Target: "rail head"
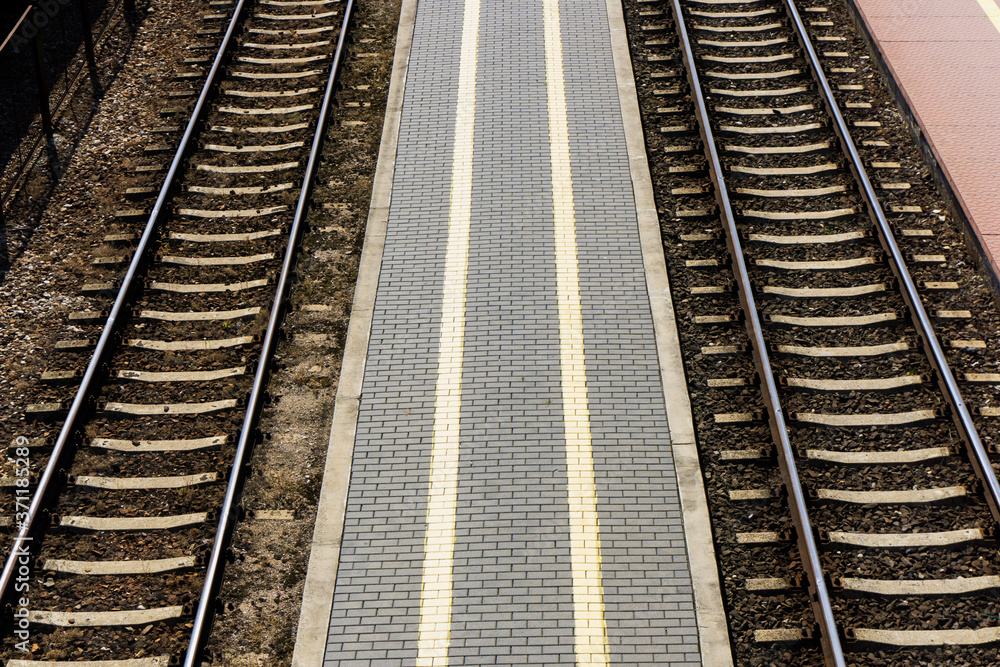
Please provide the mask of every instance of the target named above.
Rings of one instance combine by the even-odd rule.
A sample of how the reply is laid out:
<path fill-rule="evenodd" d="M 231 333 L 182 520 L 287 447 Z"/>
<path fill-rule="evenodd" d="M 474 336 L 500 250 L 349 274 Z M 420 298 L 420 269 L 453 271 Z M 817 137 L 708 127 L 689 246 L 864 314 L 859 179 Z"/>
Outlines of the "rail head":
<path fill-rule="evenodd" d="M 680 0 L 670 0 L 682 56 L 710 174 L 719 206 L 734 276 L 739 287 L 739 297 L 745 313 L 745 322 L 760 380 L 764 401 L 769 413 L 769 424 L 777 446 L 778 459 L 787 488 L 789 507 L 796 530 L 800 555 L 812 594 L 812 604 L 820 630 L 820 639 L 827 664 L 836 667 L 847 667 L 819 556 L 819 552 L 806 503 L 806 495 L 799 479 L 795 459 L 768 354 L 739 235 L 713 133 Z"/>
<path fill-rule="evenodd" d="M 0 602 L 6 614 L 6 607 L 14 592 L 14 578 L 21 558 L 33 548 L 33 539 L 45 517 L 45 506 L 55 489 L 64 457 L 71 451 L 73 439 L 80 420 L 92 402 L 101 366 L 115 346 L 114 342 L 128 310 L 129 301 L 142 276 L 168 200 L 172 194 L 176 180 L 192 144 L 191 140 L 202 120 L 206 105 L 228 52 L 229 45 L 242 17 L 244 7 L 248 0 L 238 0 L 220 46 L 173 158 L 112 307 L 55 443 L 45 468 L 41 475 L 32 501 L 19 528 L 0 578 Z"/>
<path fill-rule="evenodd" d="M 987 503 L 995 522 L 1000 523 L 1000 484 L 953 373 L 921 299 L 915 283 L 910 275 L 894 234 L 882 208 L 833 92 L 794 0 L 782 0 L 803 50 L 829 115 L 834 121 L 833 126 L 859 186 L 881 244 L 887 253 L 920 340 L 935 371 L 938 384 L 947 399 L 952 418 L 968 450 L 969 459 L 978 478 L 982 482 Z"/>

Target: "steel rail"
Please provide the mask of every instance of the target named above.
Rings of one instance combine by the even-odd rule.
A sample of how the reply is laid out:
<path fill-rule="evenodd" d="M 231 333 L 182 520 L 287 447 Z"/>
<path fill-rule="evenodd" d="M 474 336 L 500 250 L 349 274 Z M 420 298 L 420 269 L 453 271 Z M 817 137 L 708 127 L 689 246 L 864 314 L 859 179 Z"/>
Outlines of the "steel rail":
<path fill-rule="evenodd" d="M 881 244 L 890 257 L 890 265 L 898 279 L 913 322 L 926 353 L 934 369 L 938 385 L 948 400 L 952 417 L 967 448 L 969 459 L 977 476 L 983 485 L 987 503 L 995 521 L 1000 523 L 1000 484 L 941 346 L 895 238 L 876 195 L 851 135 L 822 68 L 817 55 L 793 0 L 783 0 L 796 31 L 798 39 L 804 50 L 843 149 L 850 161 L 851 169 L 861 189 L 869 214 L 878 231 Z"/>
<path fill-rule="evenodd" d="M 44 514 L 49 492 L 53 491 L 64 455 L 68 452 L 80 419 L 85 412 L 96 388 L 101 366 L 115 346 L 114 340 L 128 312 L 128 302 L 145 269 L 153 239 L 159 228 L 165 205 L 171 195 L 182 164 L 186 157 L 206 104 L 228 51 L 229 44 L 241 17 L 246 0 L 238 0 L 228 27 L 156 200 L 94 351 L 58 436 L 46 467 L 41 476 L 33 498 L 0 576 L 0 604 L 5 604 L 14 590 L 12 586 L 19 558 L 30 550 L 35 533 Z"/>
<path fill-rule="evenodd" d="M 679 0 L 670 0 L 703 145 L 727 237 L 727 245 L 733 266 L 733 274 L 739 286 L 739 296 L 745 315 L 746 327 L 760 380 L 764 401 L 768 409 L 770 430 L 777 445 L 778 459 L 788 494 L 788 502 L 795 528 L 800 555 L 810 588 L 812 605 L 820 631 L 820 639 L 827 664 L 839 667 L 847 667 L 820 560 L 818 548 L 808 512 L 805 493 L 799 478 L 785 419 L 771 367 L 743 251 L 704 98 L 681 6 Z"/>
<path fill-rule="evenodd" d="M 337 81 L 347 48 L 346 39 L 356 0 L 348 0 L 316 127 L 279 277 L 264 339 L 236 450 L 211 554 L 207 562 L 207 573 L 195 616 L 190 643 L 183 663 L 183 667 L 198 667 L 201 663 L 201 653 L 207 640 L 216 607 L 216 597 L 220 589 L 226 555 L 234 529 L 241 513 L 239 503 L 251 453 L 257 433 L 256 426 L 266 398 L 266 389 L 271 359 L 278 340 L 278 330 L 286 307 L 287 295 L 291 285 L 296 255 L 308 208 L 314 177 L 319 165 L 320 154 Z"/>

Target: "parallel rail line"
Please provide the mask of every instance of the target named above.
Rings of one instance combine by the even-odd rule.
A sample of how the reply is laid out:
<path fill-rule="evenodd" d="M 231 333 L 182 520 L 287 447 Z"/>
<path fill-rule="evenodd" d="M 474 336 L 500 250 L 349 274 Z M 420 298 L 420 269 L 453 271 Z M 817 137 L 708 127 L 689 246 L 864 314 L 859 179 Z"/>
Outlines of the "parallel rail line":
<path fill-rule="evenodd" d="M 227 551 L 242 509 L 239 504 L 262 409 L 267 401 L 266 387 L 294 273 L 296 256 L 341 68 L 348 55 L 347 40 L 356 0 L 236 0 L 188 121 L 131 255 L 114 255 L 94 261 L 114 272 L 128 259 L 122 276 L 96 288 L 118 290 L 97 342 L 69 341 L 57 351 L 61 367 L 45 373 L 49 381 L 81 380 L 61 428 L 0 577 L 6 635 L 16 632 L 22 614 L 17 584 L 24 579 L 25 556 L 39 557 L 34 571 L 49 574 L 50 593 L 35 590 L 25 614 L 33 627 L 32 640 L 60 652 L 62 638 L 69 627 L 90 633 L 85 659 L 118 659 L 136 667 L 166 664 L 182 657 L 173 628 L 178 622 L 191 624 L 182 662 L 191 667 L 200 663 L 217 605 Z M 94 594 L 96 577 L 113 583 L 120 600 Z M 128 233 L 109 236 L 108 244 L 131 242 Z M 83 373 L 73 366 L 88 351 L 92 353 Z M 78 327 L 99 319 L 94 313 L 81 313 Z M 6 664 L 25 667 L 35 660 L 13 657 Z M 209 64 L 208 58 L 193 58 L 191 65 Z"/>
<path fill-rule="evenodd" d="M 924 229 L 893 229 L 883 210 L 795 0 L 639 0 L 647 49 L 679 48 L 683 69 L 653 71 L 654 95 L 664 105 L 657 110 L 673 174 L 708 172 L 716 207 L 676 210 L 677 219 L 720 219 L 729 259 L 690 259 L 685 266 L 692 271 L 732 270 L 740 311 L 694 315 L 693 325 L 712 328 L 744 322 L 785 489 L 731 489 L 729 501 L 747 503 L 786 497 L 824 659 L 829 666 L 855 662 L 845 656 L 869 646 L 904 648 L 935 646 L 976 647 L 1000 640 L 998 628 L 955 625 L 949 629 L 902 629 L 845 617 L 846 595 L 872 599 L 976 595 L 998 587 L 994 577 L 942 579 L 920 568 L 877 579 L 830 568 L 821 544 L 831 542 L 875 552 L 890 548 L 945 549 L 990 538 L 1000 517 L 1000 485 L 919 290 L 957 290 L 957 282 L 914 280 L 907 265 L 943 263 L 942 255 L 905 255 L 894 235 L 925 236 Z M 857 531 L 850 515 L 902 506 L 934 507 L 957 502 L 965 528 L 948 530 L 921 529 L 919 524 L 897 533 Z M 939 432 L 948 417 L 965 449 L 971 483 L 964 473 L 948 478 L 932 467 L 938 461 L 955 461 L 948 445 L 918 448 L 898 438 L 900 433 Z M 897 487 L 876 481 L 859 488 L 865 470 L 898 470 L 887 478 L 919 478 L 925 468 L 935 483 Z M 757 642 L 798 641 L 813 634 L 789 626 L 756 629 Z M 726 428 L 760 421 L 761 414 L 739 409 L 714 415 L 715 423 Z M 725 285 L 693 286 L 690 298 L 722 301 L 729 290 Z M 771 578 L 747 580 L 747 590 L 786 591 L 795 583 Z M 703 247 L 720 239 L 712 230 L 680 234 L 681 243 Z M 782 537 L 773 532 L 739 534 L 742 544 L 768 544 Z M 747 386 L 746 379 L 729 377 L 707 380 L 715 388 Z M 835 447 L 815 444 L 821 429 L 838 429 Z M 737 354 L 737 346 L 702 346 L 702 354 Z M 893 375 L 901 358 L 928 370 Z M 673 189 L 678 196 L 709 194 L 703 185 Z M 936 310 L 937 321 L 970 316 L 964 311 Z M 871 449 L 871 437 L 856 439 L 851 433 L 877 433 L 885 447 Z M 648 59 L 663 68 L 678 62 L 666 54 Z M 966 382 L 987 382 L 989 374 L 963 373 Z M 668 8 L 678 40 L 672 40 L 662 7 Z M 702 144 L 706 165 L 691 159 Z M 899 406 L 873 413 L 867 404 Z M 856 128 L 878 128 L 878 122 L 859 121 Z M 977 341 L 949 340 L 954 349 Z M 694 124 L 685 116 L 687 104 L 693 105 Z M 865 395 L 890 397 L 881 401 L 865 400 Z M 996 412 L 983 406 L 980 417 Z"/>

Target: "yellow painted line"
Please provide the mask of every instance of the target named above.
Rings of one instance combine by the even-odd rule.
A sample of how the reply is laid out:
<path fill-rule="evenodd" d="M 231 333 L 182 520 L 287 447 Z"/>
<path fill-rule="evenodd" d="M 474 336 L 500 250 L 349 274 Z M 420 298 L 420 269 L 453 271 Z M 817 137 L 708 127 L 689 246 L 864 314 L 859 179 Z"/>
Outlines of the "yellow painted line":
<path fill-rule="evenodd" d="M 480 0 L 466 0 L 461 48 L 449 218 L 431 457 L 431 463 L 416 666 L 421 667 L 442 667 L 448 665 L 453 587 L 453 572 L 458 474 L 462 372 L 464 347 L 465 309 L 470 227 L 476 79 Z"/>
<path fill-rule="evenodd" d="M 548 101 L 558 305 L 560 328 L 560 357 L 567 468 L 567 487 L 570 527 L 571 564 L 573 584 L 575 648 L 577 664 L 583 666 L 609 665 L 609 651 L 603 601 L 599 528 L 586 377 L 572 179 L 558 0 L 543 0 L 543 5 Z"/>
<path fill-rule="evenodd" d="M 994 0 L 977 0 L 979 4 L 993 24 L 996 29 L 1000 32 L 1000 9 Z"/>

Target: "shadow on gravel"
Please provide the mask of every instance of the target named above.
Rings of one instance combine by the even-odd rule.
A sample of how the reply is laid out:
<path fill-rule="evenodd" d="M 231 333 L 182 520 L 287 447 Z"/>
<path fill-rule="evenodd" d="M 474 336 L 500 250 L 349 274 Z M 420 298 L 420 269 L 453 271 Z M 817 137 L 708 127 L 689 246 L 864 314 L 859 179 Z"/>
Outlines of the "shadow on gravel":
<path fill-rule="evenodd" d="M 122 69 L 149 4 L 141 1 L 133 12 L 134 0 L 50 0 L 35 3 L 27 12 L 28 2 L 7 2 L 0 12 L 0 282 L 4 281 L 10 266 L 24 251 L 39 224 L 48 201 L 69 165 L 99 106 L 101 99 Z"/>

